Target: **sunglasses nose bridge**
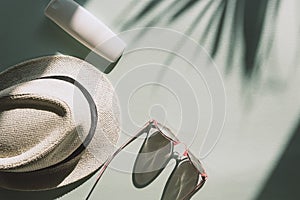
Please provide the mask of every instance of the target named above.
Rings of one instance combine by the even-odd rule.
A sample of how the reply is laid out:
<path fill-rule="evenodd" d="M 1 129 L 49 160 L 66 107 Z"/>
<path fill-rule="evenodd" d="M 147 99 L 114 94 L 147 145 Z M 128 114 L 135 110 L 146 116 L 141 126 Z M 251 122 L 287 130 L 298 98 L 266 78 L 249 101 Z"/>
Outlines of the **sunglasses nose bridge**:
<path fill-rule="evenodd" d="M 181 143 L 174 143 L 173 148 L 173 152 L 174 158 L 179 159 L 183 157 L 186 157 L 187 155 L 187 148 L 185 144 Z"/>

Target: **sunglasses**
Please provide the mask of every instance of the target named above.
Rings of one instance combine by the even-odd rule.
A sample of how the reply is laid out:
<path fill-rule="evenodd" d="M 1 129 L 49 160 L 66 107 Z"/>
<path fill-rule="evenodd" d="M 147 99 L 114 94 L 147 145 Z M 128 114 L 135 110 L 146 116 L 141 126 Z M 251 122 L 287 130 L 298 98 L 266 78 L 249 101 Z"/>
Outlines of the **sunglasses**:
<path fill-rule="evenodd" d="M 146 134 L 146 136 L 135 159 L 134 165 L 132 171 L 132 183 L 137 188 L 144 188 L 151 184 L 164 170 L 172 159 L 176 161 L 175 166 L 168 178 L 161 196 L 161 200 L 188 200 L 197 192 L 202 188 L 207 179 L 207 176 L 201 162 L 187 149 L 185 145 L 180 142 L 172 132 L 168 128 L 163 126 L 155 120 L 151 120 L 145 124 L 145 125 L 138 133 L 122 146 L 108 159 L 100 170 L 99 175 L 95 182 L 86 199 L 88 200 L 106 169 L 117 154 L 121 152 L 124 148 L 143 135 Z"/>

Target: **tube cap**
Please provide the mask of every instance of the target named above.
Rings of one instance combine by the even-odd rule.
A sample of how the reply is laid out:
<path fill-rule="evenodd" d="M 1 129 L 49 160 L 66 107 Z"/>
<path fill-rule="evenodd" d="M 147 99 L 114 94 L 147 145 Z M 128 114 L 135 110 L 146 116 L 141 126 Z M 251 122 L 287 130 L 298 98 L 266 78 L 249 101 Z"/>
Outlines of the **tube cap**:
<path fill-rule="evenodd" d="M 45 10 L 45 15 L 53 21 L 68 33 L 76 39 L 99 55 L 105 58 L 111 62 L 114 62 L 118 60 L 122 54 L 125 48 L 126 44 L 102 22 L 93 15 L 88 11 L 73 0 L 52 0 L 48 5 Z"/>

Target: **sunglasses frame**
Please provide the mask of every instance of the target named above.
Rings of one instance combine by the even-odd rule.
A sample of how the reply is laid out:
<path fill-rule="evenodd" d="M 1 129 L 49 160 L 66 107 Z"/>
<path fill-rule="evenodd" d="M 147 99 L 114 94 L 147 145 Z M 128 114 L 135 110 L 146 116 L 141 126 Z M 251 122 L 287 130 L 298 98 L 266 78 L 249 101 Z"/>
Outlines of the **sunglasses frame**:
<path fill-rule="evenodd" d="M 176 165 L 168 179 L 166 185 L 169 181 L 179 163 L 187 159 L 189 160 L 189 161 L 198 173 L 201 178 L 200 183 L 199 181 L 193 190 L 184 196 L 182 200 L 187 200 L 189 199 L 204 186 L 204 184 L 207 180 L 208 177 L 202 164 L 199 159 L 196 158 L 189 150 L 185 145 L 185 150 L 183 154 L 179 159 L 175 157 L 174 156 L 174 149 L 176 145 L 181 144 L 182 144 L 170 130 L 169 128 L 163 126 L 155 120 L 149 120 L 144 126 L 138 133 L 126 142 L 115 151 L 106 161 L 102 166 L 100 169 L 99 174 L 93 186 L 89 192 L 87 198 L 86 196 L 86 200 L 88 200 L 93 192 L 97 184 L 101 178 L 107 168 L 116 155 L 119 153 L 126 147 L 142 135 L 147 134 L 145 141 L 148 136 L 149 138 L 150 130 L 153 128 L 157 129 L 161 135 L 171 142 L 172 146 L 172 150 L 173 152 L 172 156 L 168 159 L 167 164 L 172 158 L 176 160 Z M 199 165 L 200 169 L 196 166 L 194 162 L 191 158 L 191 154 L 197 160 Z M 160 127 L 164 128 L 165 129 L 171 134 L 173 138 L 167 135 L 162 131 Z M 165 189 L 164 188 L 163 195 L 165 191 Z"/>

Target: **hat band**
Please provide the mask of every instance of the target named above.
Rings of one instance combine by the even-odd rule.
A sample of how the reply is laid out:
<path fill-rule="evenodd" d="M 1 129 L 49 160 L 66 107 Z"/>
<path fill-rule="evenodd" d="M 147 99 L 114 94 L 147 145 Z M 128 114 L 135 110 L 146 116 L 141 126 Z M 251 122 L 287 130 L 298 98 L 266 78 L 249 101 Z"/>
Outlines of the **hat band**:
<path fill-rule="evenodd" d="M 91 95 L 87 89 L 84 86 L 74 79 L 70 77 L 66 76 L 45 76 L 47 77 L 42 77 L 37 79 L 55 79 L 65 81 L 70 83 L 77 87 L 82 93 L 86 99 L 89 105 L 91 117 L 91 126 L 87 135 L 80 146 L 75 149 L 73 153 L 63 160 L 55 164 L 45 168 L 39 169 L 42 170 L 56 167 L 71 160 L 75 157 L 79 156 L 86 148 L 89 144 L 94 136 L 97 125 L 98 119 L 97 108 L 95 103 Z M 40 170 L 35 170 L 38 171 Z"/>

